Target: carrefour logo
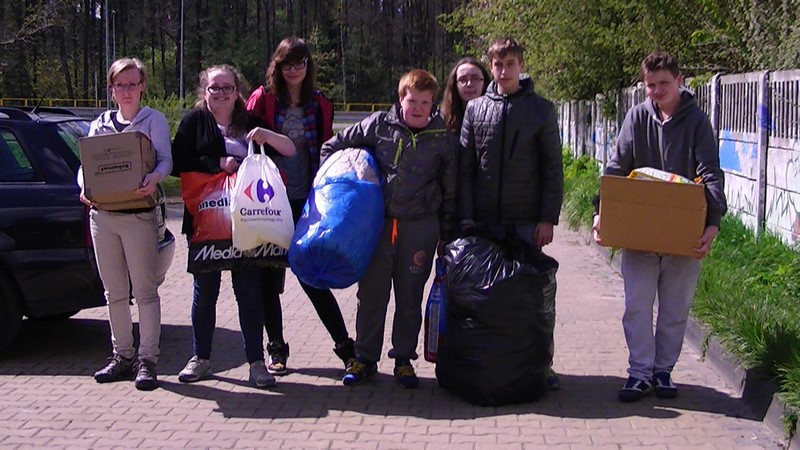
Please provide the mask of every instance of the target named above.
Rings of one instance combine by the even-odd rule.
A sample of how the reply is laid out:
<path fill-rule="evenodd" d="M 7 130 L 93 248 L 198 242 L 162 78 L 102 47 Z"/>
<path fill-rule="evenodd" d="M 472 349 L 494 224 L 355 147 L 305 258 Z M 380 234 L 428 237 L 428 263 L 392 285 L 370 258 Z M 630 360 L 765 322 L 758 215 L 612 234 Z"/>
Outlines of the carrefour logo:
<path fill-rule="evenodd" d="M 261 179 L 254 181 L 244 189 L 244 194 L 252 201 L 256 201 L 256 198 L 259 202 L 264 203 L 268 202 L 274 197 L 274 191 L 272 186 L 267 182 Z"/>

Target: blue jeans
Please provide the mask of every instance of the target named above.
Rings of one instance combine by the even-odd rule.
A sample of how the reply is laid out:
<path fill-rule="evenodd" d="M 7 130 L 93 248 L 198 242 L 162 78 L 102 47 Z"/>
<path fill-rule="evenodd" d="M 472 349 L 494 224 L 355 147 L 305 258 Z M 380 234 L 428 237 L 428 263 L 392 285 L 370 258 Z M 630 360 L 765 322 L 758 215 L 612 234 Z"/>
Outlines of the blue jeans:
<path fill-rule="evenodd" d="M 248 363 L 264 360 L 263 337 L 263 309 L 261 299 L 261 293 L 260 274 L 259 270 L 240 270 L 231 272 L 233 289 L 238 306 L 239 320 L 242 333 L 245 351 Z M 203 359 L 210 359 L 213 338 L 216 322 L 216 305 L 220 289 L 221 272 L 212 272 L 195 274 L 193 285 L 193 301 L 191 314 L 193 331 L 193 346 L 195 355 Z"/>

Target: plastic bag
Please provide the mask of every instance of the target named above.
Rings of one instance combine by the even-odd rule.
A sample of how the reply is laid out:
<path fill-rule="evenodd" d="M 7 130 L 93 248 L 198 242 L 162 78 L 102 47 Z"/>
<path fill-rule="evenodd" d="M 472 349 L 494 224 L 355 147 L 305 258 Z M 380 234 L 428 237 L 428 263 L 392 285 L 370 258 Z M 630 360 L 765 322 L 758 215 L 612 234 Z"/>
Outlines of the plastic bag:
<path fill-rule="evenodd" d="M 287 250 L 273 244 L 265 244 L 249 251 L 244 252 L 234 248 L 232 241 L 232 230 L 230 214 L 230 194 L 237 174 L 229 175 L 223 172 L 216 174 L 210 174 L 198 172 L 183 172 L 181 176 L 181 189 L 186 209 L 193 219 L 193 232 L 190 238 L 187 265 L 187 270 L 191 273 L 251 268 L 288 267 Z"/>
<path fill-rule="evenodd" d="M 297 225 L 289 252 L 289 260 L 292 270 L 301 281 L 318 289 L 347 287 L 359 281 L 365 272 L 377 245 L 383 225 L 384 217 L 383 197 L 378 168 L 371 154 L 365 149 L 350 148 L 335 153 L 328 157 L 315 177 L 312 190 Z"/>
<path fill-rule="evenodd" d="M 275 163 L 265 154 L 256 154 L 254 150 L 255 144 L 250 140 L 247 156 L 239 167 L 236 180 L 231 196 L 230 208 L 232 223 L 232 237 L 234 248 L 243 251 L 252 250 L 262 245 L 271 243 L 288 250 L 294 231 L 294 224 L 291 208 L 285 186 Z"/>
<path fill-rule="evenodd" d="M 437 362 L 439 342 L 443 339 L 446 330 L 447 317 L 446 300 L 446 265 L 443 257 L 437 257 L 435 265 L 435 276 L 427 300 L 424 319 L 425 319 L 424 330 L 424 360 L 435 363 Z"/>
<path fill-rule="evenodd" d="M 557 261 L 541 252 L 533 249 L 516 237 L 503 237 L 496 241 L 484 237 L 472 236 L 451 242 L 447 247 L 445 259 L 447 263 L 447 328 L 438 350 L 436 373 L 439 384 L 471 403 L 487 406 L 533 401 L 546 392 L 545 380 L 552 358 L 550 353 L 555 319 L 555 302 Z"/>

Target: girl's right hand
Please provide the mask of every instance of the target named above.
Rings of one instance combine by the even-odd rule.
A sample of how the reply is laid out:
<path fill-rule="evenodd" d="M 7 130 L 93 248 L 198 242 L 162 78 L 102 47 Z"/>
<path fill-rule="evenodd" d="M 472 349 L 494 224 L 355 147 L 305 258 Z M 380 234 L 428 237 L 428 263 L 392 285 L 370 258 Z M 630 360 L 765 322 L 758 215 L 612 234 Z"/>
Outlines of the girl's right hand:
<path fill-rule="evenodd" d="M 235 158 L 231 156 L 225 157 L 220 157 L 220 169 L 224 171 L 229 174 L 233 174 L 237 171 L 240 164 Z"/>

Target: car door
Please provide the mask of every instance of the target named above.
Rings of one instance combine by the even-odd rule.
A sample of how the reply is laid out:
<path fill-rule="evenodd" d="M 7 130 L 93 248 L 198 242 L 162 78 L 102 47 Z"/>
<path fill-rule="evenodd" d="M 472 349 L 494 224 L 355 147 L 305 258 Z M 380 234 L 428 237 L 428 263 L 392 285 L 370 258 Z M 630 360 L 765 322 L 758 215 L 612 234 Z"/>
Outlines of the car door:
<path fill-rule="evenodd" d="M 12 127 L 0 125 L 0 266 L 15 283 L 24 300 L 23 310 L 27 316 L 34 317 L 60 314 L 103 304 L 102 289 L 89 245 L 86 208 L 79 200 L 79 189 L 76 184 L 74 163 L 67 163 L 65 156 L 69 156 L 70 149 L 59 135 L 55 124 L 31 122 Z"/>

